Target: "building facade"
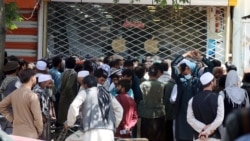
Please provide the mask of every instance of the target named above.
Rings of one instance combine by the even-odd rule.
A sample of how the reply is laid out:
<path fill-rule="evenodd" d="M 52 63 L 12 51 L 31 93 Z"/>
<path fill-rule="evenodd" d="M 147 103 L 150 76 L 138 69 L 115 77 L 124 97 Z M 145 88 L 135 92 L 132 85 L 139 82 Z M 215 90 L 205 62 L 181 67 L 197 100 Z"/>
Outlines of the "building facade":
<path fill-rule="evenodd" d="M 17 6 L 18 4 L 20 14 L 24 20 L 21 22 L 16 22 L 18 29 L 9 31 L 7 31 L 6 36 L 5 52 L 6 50 L 8 54 L 9 55 L 14 55 L 24 59 L 30 62 L 33 62 L 37 60 L 38 48 L 38 8 L 39 2 L 34 0 L 24 0 L 26 1 L 20 0 L 16 0 Z M 14 2 L 11 0 L 4 0 L 5 3 L 12 2 Z M 37 7 L 34 6 L 38 5 L 37 6 Z"/>
<path fill-rule="evenodd" d="M 151 4 L 147 4 L 146 1 L 140 1 L 140 3 L 128 4 L 122 2 L 118 4 L 98 2 L 94 3 L 88 3 L 83 1 L 74 3 L 70 2 L 52 1 L 48 3 L 47 41 L 47 50 L 50 55 L 60 54 L 68 56 L 71 55 L 84 56 L 88 54 L 99 57 L 109 55 L 116 53 L 128 58 L 135 58 L 139 59 L 149 56 L 157 55 L 163 58 L 168 58 L 172 59 L 177 55 L 189 50 L 195 49 L 199 50 L 208 57 L 212 58 L 216 58 L 222 61 L 225 61 L 227 41 L 226 43 L 227 34 L 226 30 L 229 23 L 227 23 L 228 10 L 227 1 L 208 6 L 201 3 L 199 6 L 191 3 L 190 5 L 183 5 L 176 9 L 169 5 L 163 8 Z M 152 47 L 147 48 L 148 45 Z"/>
<path fill-rule="evenodd" d="M 26 21 L 19 25 L 21 31 L 22 25 L 25 27 L 30 24 L 32 25 L 32 33 L 22 33 L 18 37 L 12 33 L 8 33 L 6 41 L 6 49 L 8 53 L 22 57 L 33 57 L 30 61 L 47 56 L 51 57 L 60 54 L 64 56 L 76 55 L 82 57 L 89 55 L 99 57 L 114 54 L 114 53 L 123 55 L 126 58 L 134 58 L 141 59 L 147 56 L 152 56 L 156 55 L 165 58 L 173 59 L 177 55 L 189 50 L 195 49 L 199 50 L 205 55 L 210 58 L 214 58 L 224 62 L 228 60 L 230 56 L 230 44 L 231 38 L 230 33 L 231 21 L 230 5 L 235 5 L 234 1 L 222 0 L 193 0 L 188 4 L 181 4 L 178 9 L 174 9 L 171 5 L 171 0 L 168 0 L 168 6 L 162 8 L 150 0 L 142 0 L 131 5 L 129 0 L 120 0 L 118 4 L 114 4 L 112 0 L 97 0 L 91 3 L 86 0 L 57 0 L 47 1 L 38 1 L 40 5 L 33 14 L 33 22 Z M 16 41 L 16 45 L 9 45 Z M 28 43 L 33 47 L 27 47 Z M 29 12 L 33 12 L 30 7 Z M 36 32 L 34 32 L 33 28 L 36 28 Z"/>

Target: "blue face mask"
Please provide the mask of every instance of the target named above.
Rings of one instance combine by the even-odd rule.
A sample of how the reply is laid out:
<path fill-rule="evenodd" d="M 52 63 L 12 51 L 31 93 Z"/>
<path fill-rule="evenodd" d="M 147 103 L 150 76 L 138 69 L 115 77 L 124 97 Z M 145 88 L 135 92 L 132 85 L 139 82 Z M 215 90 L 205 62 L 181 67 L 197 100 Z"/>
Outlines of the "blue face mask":
<path fill-rule="evenodd" d="M 192 74 L 187 74 L 189 75 L 184 75 L 185 79 L 189 80 L 189 78 L 190 80 L 192 76 L 190 75 Z"/>

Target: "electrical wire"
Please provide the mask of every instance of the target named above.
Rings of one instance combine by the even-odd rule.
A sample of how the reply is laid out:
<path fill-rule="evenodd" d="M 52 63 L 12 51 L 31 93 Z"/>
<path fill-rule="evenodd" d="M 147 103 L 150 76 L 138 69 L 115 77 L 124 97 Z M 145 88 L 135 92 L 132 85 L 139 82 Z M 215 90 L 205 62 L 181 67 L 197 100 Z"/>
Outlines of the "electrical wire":
<path fill-rule="evenodd" d="M 38 0 L 35 5 L 30 16 L 30 17 L 27 18 L 23 16 L 24 19 L 26 20 L 30 20 L 34 15 L 34 13 L 36 9 L 38 6 L 38 5 L 41 1 L 42 0 Z"/>

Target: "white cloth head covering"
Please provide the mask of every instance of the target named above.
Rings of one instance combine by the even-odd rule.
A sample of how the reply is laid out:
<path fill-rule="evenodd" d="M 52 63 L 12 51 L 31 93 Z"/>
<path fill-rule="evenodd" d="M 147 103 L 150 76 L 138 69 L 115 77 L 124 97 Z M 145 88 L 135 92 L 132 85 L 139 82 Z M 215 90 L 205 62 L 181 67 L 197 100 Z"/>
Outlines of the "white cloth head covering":
<path fill-rule="evenodd" d="M 36 66 L 36 68 L 39 70 L 43 70 L 41 71 L 46 70 L 47 66 L 46 62 L 42 61 L 37 61 Z"/>
<path fill-rule="evenodd" d="M 108 74 L 109 76 L 110 74 L 110 70 L 111 72 L 110 67 L 110 66 L 106 64 L 102 64 L 104 65 L 101 65 L 101 69 L 105 70 Z"/>
<path fill-rule="evenodd" d="M 226 93 L 225 97 L 228 97 L 229 100 L 233 102 L 233 106 L 237 106 L 234 104 L 242 105 L 240 104 L 244 104 L 244 102 L 248 105 L 249 105 L 249 101 L 247 95 L 246 96 L 246 91 L 238 86 L 238 84 L 240 81 L 239 77 L 236 71 L 234 70 L 230 70 L 227 75 L 225 85 L 225 89 Z"/>
<path fill-rule="evenodd" d="M 177 66 L 179 66 L 184 63 L 188 66 L 186 67 L 190 67 L 188 68 L 190 69 L 192 73 L 194 73 L 196 68 L 196 64 L 195 63 L 190 61 L 190 60 L 184 58 L 184 59 L 177 64 Z"/>
<path fill-rule="evenodd" d="M 82 70 L 84 71 L 79 71 L 77 77 L 87 77 L 85 76 L 89 75 L 89 71 L 88 71 Z"/>
<path fill-rule="evenodd" d="M 203 74 L 202 74 L 200 78 L 200 81 L 202 85 L 205 85 L 212 81 L 214 78 L 213 74 L 209 73 L 211 72 L 207 72 Z"/>
<path fill-rule="evenodd" d="M 122 75 L 122 70 L 120 69 L 112 69 L 110 75 L 110 76 L 114 74 L 118 74 L 116 75 L 120 76 Z"/>
<path fill-rule="evenodd" d="M 179 65 L 187 62 L 190 60 L 188 60 L 184 58 L 185 59 L 182 59 L 177 65 L 177 66 L 181 66 Z"/>
<path fill-rule="evenodd" d="M 38 82 L 41 83 L 39 82 L 44 82 L 49 80 L 53 80 L 52 79 L 51 75 L 47 74 L 40 74 L 38 78 Z"/>

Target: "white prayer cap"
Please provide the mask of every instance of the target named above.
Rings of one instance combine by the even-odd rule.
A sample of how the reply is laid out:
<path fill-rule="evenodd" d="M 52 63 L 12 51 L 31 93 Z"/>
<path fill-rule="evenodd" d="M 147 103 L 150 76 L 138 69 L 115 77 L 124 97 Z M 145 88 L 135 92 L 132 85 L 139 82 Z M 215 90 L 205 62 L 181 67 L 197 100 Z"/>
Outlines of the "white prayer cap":
<path fill-rule="evenodd" d="M 207 72 L 203 74 L 202 74 L 200 78 L 200 80 L 203 86 L 204 85 L 205 85 L 211 82 L 214 78 L 213 74 L 209 73 L 211 72 Z"/>
<path fill-rule="evenodd" d="M 79 71 L 78 73 L 78 77 L 87 77 L 85 76 L 89 75 L 89 71 Z"/>
<path fill-rule="evenodd" d="M 47 66 L 46 62 L 42 61 L 37 61 L 36 66 L 37 69 L 42 71 L 45 70 L 46 70 Z"/>
<path fill-rule="evenodd" d="M 43 82 L 50 80 L 52 80 L 52 79 L 51 75 L 47 74 L 40 74 L 38 78 L 38 83 Z"/>

